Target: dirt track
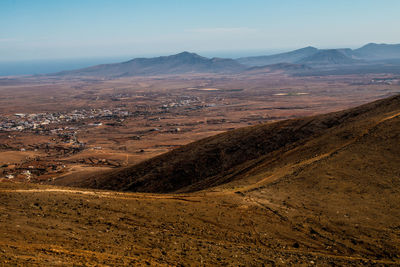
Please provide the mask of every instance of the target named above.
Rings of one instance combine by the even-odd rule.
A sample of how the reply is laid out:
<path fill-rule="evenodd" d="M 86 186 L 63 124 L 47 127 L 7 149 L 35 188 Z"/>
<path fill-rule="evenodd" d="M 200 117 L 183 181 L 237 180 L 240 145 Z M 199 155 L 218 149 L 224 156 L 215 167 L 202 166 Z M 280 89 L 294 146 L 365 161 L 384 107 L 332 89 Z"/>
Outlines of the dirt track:
<path fill-rule="evenodd" d="M 53 265 L 93 264 L 108 265 L 148 264 L 153 265 L 175 265 L 179 263 L 196 266 L 202 263 L 206 265 L 236 264 L 251 265 L 273 264 L 282 265 L 303 263 L 307 265 L 323 265 L 400 264 L 397 260 L 367 258 L 363 256 L 346 253 L 340 245 L 335 247 L 334 243 L 329 253 L 324 246 L 325 240 L 313 239 L 300 229 L 294 229 L 294 224 L 276 215 L 275 211 L 257 203 L 250 197 L 242 197 L 237 194 L 207 194 L 207 198 L 200 195 L 157 195 L 109 192 L 13 184 L 2 182 L 0 186 L 1 210 L 0 261 L 7 264 L 18 263 L 38 265 L 48 264 Z"/>
<path fill-rule="evenodd" d="M 327 131 L 314 138 L 309 138 L 309 132 L 304 132 L 297 143 L 287 146 L 284 139 L 282 148 L 233 167 L 232 178 L 214 188 L 212 178 L 199 185 L 200 191 L 182 194 L 128 193 L 9 182 L 4 178 L 0 183 L 0 263 L 6 265 L 71 266 L 156 265 L 213 266 L 219 265 L 238 266 L 288 265 L 349 266 L 369 265 L 374 266 L 400 266 L 400 211 L 398 203 L 400 188 L 399 178 L 400 124 L 399 102 L 380 105 L 379 113 L 373 109 L 364 114 L 359 110 L 349 115 L 355 121 L 340 126 L 341 114 L 334 114 L 331 120 L 298 120 L 294 127 L 322 127 L 324 122 L 339 124 L 335 131 Z M 245 152 L 247 143 L 243 143 L 243 136 L 234 136 L 234 145 L 240 142 Z M 289 142 L 293 135 L 292 124 L 286 124 Z M 261 142 L 272 136 L 261 136 Z"/>

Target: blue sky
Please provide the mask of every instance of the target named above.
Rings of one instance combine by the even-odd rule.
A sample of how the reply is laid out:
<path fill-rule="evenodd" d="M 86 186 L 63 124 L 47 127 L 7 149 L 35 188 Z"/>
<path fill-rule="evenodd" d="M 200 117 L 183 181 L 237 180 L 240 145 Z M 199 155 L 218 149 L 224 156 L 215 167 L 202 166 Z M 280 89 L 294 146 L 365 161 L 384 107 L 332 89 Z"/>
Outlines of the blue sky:
<path fill-rule="evenodd" d="M 310 45 L 322 48 L 337 47 L 357 47 L 369 42 L 388 43 L 400 43 L 400 0 L 278 0 L 274 1 L 264 0 L 119 0 L 0 0 L 0 62 L 19 60 L 132 56 L 147 56 L 171 54 L 186 50 L 208 55 L 249 54 L 261 51 L 281 51 L 304 47 Z"/>

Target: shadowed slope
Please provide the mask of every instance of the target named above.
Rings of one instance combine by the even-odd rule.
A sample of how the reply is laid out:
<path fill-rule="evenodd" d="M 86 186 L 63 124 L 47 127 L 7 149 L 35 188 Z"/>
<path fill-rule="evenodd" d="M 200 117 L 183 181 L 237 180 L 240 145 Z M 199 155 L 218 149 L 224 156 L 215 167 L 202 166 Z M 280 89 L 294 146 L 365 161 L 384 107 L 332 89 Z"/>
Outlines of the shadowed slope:
<path fill-rule="evenodd" d="M 388 258 L 398 258 L 399 244 L 399 226 L 400 209 L 398 203 L 400 191 L 400 106 L 397 100 L 397 110 L 389 113 L 378 119 L 381 114 L 375 114 L 373 122 L 353 130 L 357 135 L 338 145 L 325 150 L 323 154 L 317 154 L 306 160 L 301 158 L 296 163 L 283 167 L 284 171 L 280 173 L 276 169 L 271 176 L 266 167 L 271 168 L 271 164 L 258 167 L 252 174 L 264 177 L 258 184 L 252 184 L 249 188 L 240 188 L 240 194 L 245 196 L 252 202 L 273 211 L 283 221 L 296 222 L 296 229 L 304 233 L 307 237 L 320 242 L 322 247 L 326 247 L 329 242 L 334 241 L 343 253 L 353 254 L 355 251 L 368 257 L 378 256 Z M 302 149 L 303 153 L 316 146 L 320 149 L 323 144 L 329 145 L 328 139 L 343 139 L 335 135 L 340 132 L 344 133 L 346 129 L 336 129 L 331 136 L 327 134 L 309 142 Z"/>
<path fill-rule="evenodd" d="M 378 121 L 384 118 L 389 113 L 400 112 L 400 96 L 397 96 L 378 101 L 349 110 L 300 119 L 282 121 L 274 123 L 243 128 L 213 136 L 184 146 L 167 153 L 133 166 L 75 180 L 57 180 L 56 184 L 85 187 L 129 191 L 166 193 L 164 192 L 180 192 L 201 190 L 233 181 L 246 181 L 246 177 L 257 177 L 282 166 L 292 165 L 301 160 L 307 160 L 318 154 L 324 154 L 336 149 L 353 140 Z"/>
<path fill-rule="evenodd" d="M 46 265 L 50 262 L 122 265 L 190 264 L 203 261 L 205 265 L 278 265 L 400 266 L 400 207 L 398 203 L 400 191 L 400 95 L 348 110 L 317 116 L 243 128 L 198 141 L 137 165 L 73 181 L 59 180 L 59 184 L 149 192 L 187 192 L 205 189 L 201 193 L 183 194 L 141 194 L 66 188 L 42 185 L 4 182 L 0 184 L 2 212 L 0 239 L 0 261 L 10 265 L 29 264 Z"/>

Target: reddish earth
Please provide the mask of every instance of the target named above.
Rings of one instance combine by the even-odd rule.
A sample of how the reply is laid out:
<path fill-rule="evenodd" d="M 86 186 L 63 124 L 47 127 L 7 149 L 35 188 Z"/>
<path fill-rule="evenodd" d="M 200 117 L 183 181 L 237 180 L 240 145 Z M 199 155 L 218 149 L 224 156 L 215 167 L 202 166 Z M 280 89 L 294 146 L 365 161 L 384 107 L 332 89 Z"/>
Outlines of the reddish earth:
<path fill-rule="evenodd" d="M 182 265 L 187 266 L 210 265 L 260 266 L 264 265 L 381 266 L 400 266 L 400 209 L 398 203 L 400 188 L 400 97 L 396 96 L 349 110 L 304 118 L 297 117 L 323 113 L 324 107 L 332 111 L 371 101 L 399 90 L 398 85 L 354 85 L 354 80 L 366 83 L 371 77 L 344 77 L 321 81 L 317 78 L 299 78 L 276 76 L 275 80 L 262 77 L 223 81 L 221 77 L 206 84 L 203 88 L 242 88 L 247 81 L 249 87 L 243 91 L 224 91 L 223 104 L 200 112 L 187 110 L 182 106 L 166 114 L 165 119 L 148 120 L 154 116 L 131 118 L 121 127 L 82 128 L 76 136 L 89 145 L 78 153 L 60 148 L 62 141 L 56 138 L 54 147 L 34 146 L 51 141 L 53 136 L 25 132 L 1 133 L 3 160 L 13 159 L 0 169 L 4 173 L 18 168 L 22 171 L 31 170 L 34 180 L 59 183 L 58 186 L 26 182 L 23 177 L 1 180 L 0 189 L 0 262 L 5 265 L 87 265 Z M 64 106 L 56 105 L 34 97 L 21 106 L 21 111 L 10 110 L 10 113 L 47 109 L 76 108 L 80 105 L 114 105 L 116 101 L 93 102 L 86 99 L 86 85 L 70 94 L 81 94 L 81 98 L 64 102 Z M 91 87 L 99 95 L 124 89 L 128 80 L 100 81 Z M 55 86 L 65 86 L 64 90 L 53 90 L 49 84 L 36 86 L 58 99 L 70 99 L 66 92 L 72 88 L 55 80 Z M 232 131 L 198 141 L 148 161 L 143 160 L 170 150 L 175 147 L 232 128 L 243 126 L 249 123 L 257 125 Z M 146 92 L 156 92 L 165 80 L 150 79 L 145 81 L 129 80 L 134 86 L 146 86 Z M 258 125 L 262 117 L 250 116 L 264 112 L 283 119 L 293 117 L 297 119 Z M 180 81 L 170 78 L 164 89 L 178 95 L 183 90 Z M 144 129 L 155 127 L 169 128 L 173 121 L 184 129 L 178 132 L 156 131 L 143 133 Z M 15 93 L 7 86 L 0 89 L 14 97 L 28 89 L 20 82 Z M 223 97 L 216 91 L 189 90 L 195 94 L 211 94 L 211 98 Z M 121 192 L 82 188 L 77 186 L 120 190 L 145 191 L 149 193 Z M 126 134 L 133 134 L 142 134 L 140 140 L 126 139 Z M 193 77 L 189 87 L 199 86 L 200 78 Z M 26 159 L 24 152 L 34 153 L 35 159 Z M 291 85 L 298 90 L 290 90 L 291 95 L 273 95 L 288 92 Z M 213 119 L 212 123 L 204 123 L 204 114 Z M 258 85 L 264 83 L 270 89 L 263 91 Z M 23 103 L 24 99 L 14 98 L 15 103 Z M 202 117 L 203 123 L 191 125 Z M 146 103 L 152 103 L 151 97 L 147 95 Z M 305 91 L 310 95 L 293 94 Z M 152 112 L 158 109 L 148 105 Z M 92 148 L 103 145 L 101 150 Z M 186 176 L 180 170 L 189 171 Z M 34 172 L 44 169 L 44 173 Z"/>

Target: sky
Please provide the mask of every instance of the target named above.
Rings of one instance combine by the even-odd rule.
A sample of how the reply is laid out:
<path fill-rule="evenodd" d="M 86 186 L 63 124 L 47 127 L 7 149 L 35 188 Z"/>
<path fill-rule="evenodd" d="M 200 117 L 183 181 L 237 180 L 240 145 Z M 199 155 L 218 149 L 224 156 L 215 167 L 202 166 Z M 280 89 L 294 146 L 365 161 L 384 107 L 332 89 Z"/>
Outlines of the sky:
<path fill-rule="evenodd" d="M 400 0 L 394 0 L 213 0 L 50 0 L 0 0 L 0 62 L 55 59 L 131 57 L 165 55 L 186 51 L 194 52 L 208 56 L 241 56 L 290 50 L 311 45 L 319 48 L 358 47 L 370 42 L 383 43 L 400 43 Z"/>

